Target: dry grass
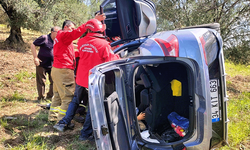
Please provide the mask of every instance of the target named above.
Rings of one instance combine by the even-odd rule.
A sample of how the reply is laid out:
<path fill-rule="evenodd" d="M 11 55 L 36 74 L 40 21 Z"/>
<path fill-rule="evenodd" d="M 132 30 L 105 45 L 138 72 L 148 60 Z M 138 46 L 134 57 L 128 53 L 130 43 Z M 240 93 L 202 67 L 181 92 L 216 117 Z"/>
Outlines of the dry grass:
<path fill-rule="evenodd" d="M 95 149 L 95 144 L 92 142 L 83 142 L 77 141 L 83 124 L 73 121 L 75 124 L 74 130 L 68 130 L 63 133 L 59 133 L 53 129 L 53 124 L 47 121 L 48 111 L 38 106 L 37 105 L 36 97 L 37 97 L 35 74 L 35 66 L 33 62 L 33 58 L 29 47 L 30 43 L 36 38 L 42 34 L 40 33 L 32 32 L 28 30 L 22 30 L 22 35 L 26 46 L 20 47 L 18 49 L 4 45 L 4 41 L 8 36 L 9 29 L 4 25 L 0 25 L 0 149 L 55 149 L 59 150 L 68 149 Z"/>

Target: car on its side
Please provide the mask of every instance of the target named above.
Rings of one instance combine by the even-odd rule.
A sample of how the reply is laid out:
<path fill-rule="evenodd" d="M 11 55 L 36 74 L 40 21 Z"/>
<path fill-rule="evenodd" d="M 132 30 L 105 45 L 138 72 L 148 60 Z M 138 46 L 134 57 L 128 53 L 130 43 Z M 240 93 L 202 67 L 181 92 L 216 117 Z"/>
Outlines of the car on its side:
<path fill-rule="evenodd" d="M 104 150 L 119 149 L 123 150 L 136 149 L 199 149 L 206 150 L 222 146 L 227 144 L 227 101 L 225 71 L 222 44 L 222 39 L 220 35 L 220 26 L 216 23 L 160 32 L 156 33 L 156 24 L 155 5 L 149 0 L 105 0 L 101 6 L 101 12 L 105 13 L 107 17 L 105 23 L 107 26 L 106 34 L 110 37 L 115 37 L 119 36 L 121 40 L 113 42 L 112 46 L 122 44 L 113 51 L 120 54 L 122 59 L 101 64 L 90 70 L 89 81 L 89 107 L 91 115 L 93 131 L 96 143 L 97 149 Z M 138 120 L 137 116 L 142 111 L 145 115 L 145 120 Z M 145 128 L 141 128 L 142 122 Z"/>

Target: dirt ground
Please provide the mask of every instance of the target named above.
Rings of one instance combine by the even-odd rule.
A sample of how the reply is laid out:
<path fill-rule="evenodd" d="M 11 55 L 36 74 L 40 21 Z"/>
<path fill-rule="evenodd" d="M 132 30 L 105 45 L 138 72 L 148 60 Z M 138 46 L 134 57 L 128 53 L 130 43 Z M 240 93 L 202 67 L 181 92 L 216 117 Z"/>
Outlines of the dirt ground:
<path fill-rule="evenodd" d="M 228 81 L 227 88 L 228 94 L 234 95 L 235 96 L 242 92 L 250 92 L 250 76 L 246 76 L 238 75 L 234 77 L 227 76 L 226 79 Z"/>
<path fill-rule="evenodd" d="M 34 120 L 37 114 L 43 112 L 41 113 L 47 114 L 48 110 L 36 105 L 39 103 L 36 99 L 37 95 L 36 88 L 36 82 L 34 74 L 35 72 L 35 68 L 32 55 L 30 51 L 24 53 L 22 52 L 17 52 L 10 50 L 0 50 L 0 101 L 8 101 L 7 103 L 2 102 L 0 106 L 0 119 L 4 119 L 7 117 L 20 118 L 30 121 Z M 81 129 L 83 124 L 75 121 L 71 121 L 75 124 L 74 130 L 67 130 L 66 132 L 60 133 L 56 132 L 53 128 L 53 124 L 47 123 L 47 125 L 45 121 L 39 123 L 45 124 L 42 130 L 37 131 L 36 127 L 30 127 L 26 129 L 26 123 L 18 123 L 8 120 L 8 126 L 11 128 L 2 128 L 0 125 L 0 136 L 1 141 L 5 139 L 3 144 L 0 143 L 0 149 L 6 149 L 6 147 L 14 147 L 21 144 L 24 144 L 25 134 L 25 132 L 34 132 L 34 134 L 49 134 L 44 136 L 48 139 L 46 144 L 52 145 L 57 149 L 66 149 L 67 145 L 77 140 Z M 20 99 L 20 102 L 12 101 L 10 100 L 16 97 Z M 83 144 L 89 145 L 94 145 L 94 143 L 89 142 Z M 23 72 L 25 72 L 24 75 L 23 80 L 20 79 Z M 17 135 L 13 135 L 14 132 Z"/>
<path fill-rule="evenodd" d="M 31 87 L 35 87 L 35 78 L 31 78 L 29 83 L 27 82 L 21 86 L 16 83 L 10 82 L 11 80 L 15 79 L 15 75 L 21 72 L 22 71 L 26 71 L 30 74 L 35 72 L 35 67 L 33 62 L 31 53 L 21 53 L 15 52 L 8 50 L 0 50 L 0 72 L 1 76 L 0 81 L 2 83 L 2 87 L 0 90 L 0 97 L 4 97 L 8 96 L 16 91 L 19 93 L 26 93 L 35 92 L 35 88 L 28 88 Z M 32 99 L 32 97 L 27 97 L 28 99 Z M 33 91 L 31 91 L 27 89 L 31 89 Z"/>

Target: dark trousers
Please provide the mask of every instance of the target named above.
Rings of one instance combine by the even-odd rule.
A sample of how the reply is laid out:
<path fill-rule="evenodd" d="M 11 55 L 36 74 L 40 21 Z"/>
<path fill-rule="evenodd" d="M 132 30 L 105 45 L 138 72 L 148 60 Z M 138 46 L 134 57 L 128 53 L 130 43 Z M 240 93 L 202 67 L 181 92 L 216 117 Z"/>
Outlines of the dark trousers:
<path fill-rule="evenodd" d="M 39 101 L 40 99 L 44 99 L 45 90 L 46 78 L 46 74 L 48 74 L 49 80 L 50 81 L 49 90 L 47 94 L 47 98 L 52 98 L 53 96 L 53 81 L 51 77 L 51 68 L 45 68 L 38 66 L 36 68 L 36 79 L 37 85 L 38 97 Z"/>
<path fill-rule="evenodd" d="M 93 132 L 91 120 L 90 112 L 90 108 L 88 108 L 88 109 L 85 120 L 83 127 L 83 129 L 81 131 L 81 135 L 79 136 L 84 137 L 89 137 L 92 133 Z"/>
<path fill-rule="evenodd" d="M 83 105 L 85 105 L 86 107 L 88 100 L 88 90 L 84 87 L 80 86 L 77 84 L 76 84 L 74 96 L 68 107 L 68 109 L 66 113 L 65 117 L 61 118 L 63 119 L 58 122 L 61 124 L 70 124 L 71 121 L 74 117 L 80 102 L 83 101 Z"/>

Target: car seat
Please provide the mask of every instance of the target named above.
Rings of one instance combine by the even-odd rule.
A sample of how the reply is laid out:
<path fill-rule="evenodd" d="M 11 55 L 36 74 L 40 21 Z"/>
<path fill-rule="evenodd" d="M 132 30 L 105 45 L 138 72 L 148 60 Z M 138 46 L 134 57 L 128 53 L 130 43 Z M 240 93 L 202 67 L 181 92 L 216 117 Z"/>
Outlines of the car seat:
<path fill-rule="evenodd" d="M 146 110 L 146 115 L 145 119 L 149 127 L 150 132 L 159 134 L 160 135 L 167 129 L 171 127 L 167 117 L 171 112 L 175 111 L 180 115 L 187 118 L 189 117 L 189 100 L 187 84 L 187 74 L 186 69 L 183 65 L 176 63 L 168 63 L 166 64 L 162 64 L 155 66 L 146 66 L 145 69 L 151 81 L 152 85 L 149 89 L 149 93 L 150 105 Z M 182 92 L 181 96 L 174 96 L 171 87 L 171 82 L 174 78 L 182 83 Z"/>

